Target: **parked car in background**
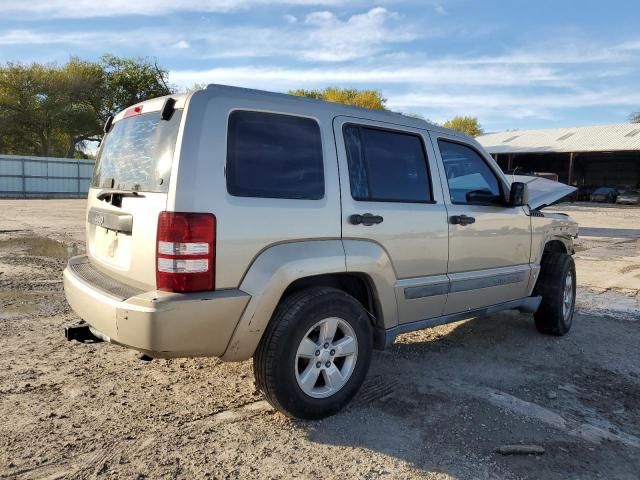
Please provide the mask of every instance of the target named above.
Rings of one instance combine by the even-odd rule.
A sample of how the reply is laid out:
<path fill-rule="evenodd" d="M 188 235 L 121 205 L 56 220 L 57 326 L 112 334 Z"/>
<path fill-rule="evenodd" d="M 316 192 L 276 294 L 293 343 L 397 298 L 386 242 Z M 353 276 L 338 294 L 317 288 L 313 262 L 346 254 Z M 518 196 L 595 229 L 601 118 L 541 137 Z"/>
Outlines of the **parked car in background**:
<path fill-rule="evenodd" d="M 594 191 L 596 187 L 589 185 L 581 186 L 569 197 L 573 201 L 590 201 L 591 195 Z"/>
<path fill-rule="evenodd" d="M 616 200 L 616 203 L 621 204 L 640 204 L 640 190 L 624 190 L 619 193 Z"/>
<path fill-rule="evenodd" d="M 606 187 L 601 187 L 594 190 L 590 197 L 591 202 L 611 203 L 615 203 L 618 195 L 618 191 L 614 188 Z"/>

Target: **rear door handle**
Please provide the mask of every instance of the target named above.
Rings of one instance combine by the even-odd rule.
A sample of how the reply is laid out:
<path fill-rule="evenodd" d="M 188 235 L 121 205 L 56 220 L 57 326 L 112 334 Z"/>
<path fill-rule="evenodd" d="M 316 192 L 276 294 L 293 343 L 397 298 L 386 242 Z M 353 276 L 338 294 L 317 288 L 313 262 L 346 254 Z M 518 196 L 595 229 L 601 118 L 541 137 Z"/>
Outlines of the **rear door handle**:
<path fill-rule="evenodd" d="M 476 219 L 472 217 L 465 215 L 460 215 L 458 216 L 451 216 L 449 219 L 449 223 L 455 225 L 459 225 L 464 226 L 475 223 Z"/>
<path fill-rule="evenodd" d="M 349 222 L 353 225 L 362 225 L 369 226 L 382 223 L 383 219 L 383 216 L 374 215 L 369 213 L 361 214 L 354 214 L 349 217 Z"/>

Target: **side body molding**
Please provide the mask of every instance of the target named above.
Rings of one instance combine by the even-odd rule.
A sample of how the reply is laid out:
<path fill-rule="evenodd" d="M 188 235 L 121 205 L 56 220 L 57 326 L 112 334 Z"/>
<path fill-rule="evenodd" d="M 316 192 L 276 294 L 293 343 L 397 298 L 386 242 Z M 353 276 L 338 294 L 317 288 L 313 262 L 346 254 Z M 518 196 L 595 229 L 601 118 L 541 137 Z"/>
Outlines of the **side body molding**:
<path fill-rule="evenodd" d="M 260 253 L 248 270 L 240 285 L 240 290 L 252 296 L 237 325 L 225 352 L 221 358 L 226 361 L 243 361 L 252 357 L 278 303 L 286 288 L 295 280 L 305 277 L 325 274 L 346 272 L 345 255 L 342 242 L 337 239 L 286 243 L 273 246 Z"/>

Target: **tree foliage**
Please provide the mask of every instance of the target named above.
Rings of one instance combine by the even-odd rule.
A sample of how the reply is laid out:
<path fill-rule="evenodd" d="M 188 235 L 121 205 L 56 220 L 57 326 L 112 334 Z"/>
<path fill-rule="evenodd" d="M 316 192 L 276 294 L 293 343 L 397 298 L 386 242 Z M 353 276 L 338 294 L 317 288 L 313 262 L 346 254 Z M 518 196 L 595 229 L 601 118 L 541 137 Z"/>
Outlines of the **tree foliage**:
<path fill-rule="evenodd" d="M 629 119 L 631 123 L 640 123 L 640 111 L 636 112 L 632 112 L 634 113 L 630 114 Z"/>
<path fill-rule="evenodd" d="M 121 58 L 106 54 L 97 62 L 84 61 L 73 57 L 64 65 L 53 65 L 8 63 L 0 67 L 0 153 L 45 156 L 83 156 L 81 148 L 85 142 L 100 140 L 104 123 L 109 116 L 131 105 L 147 99 L 171 93 L 172 89 L 166 84 L 167 72 L 147 59 Z"/>
<path fill-rule="evenodd" d="M 451 119 L 444 122 L 443 127 L 455 130 L 466 134 L 475 137 L 483 134 L 483 129 L 479 123 L 477 117 L 465 116 L 456 116 Z"/>
<path fill-rule="evenodd" d="M 386 100 L 379 91 L 375 90 L 367 89 L 362 90 L 349 88 L 331 87 L 321 89 L 302 89 L 290 90 L 288 94 L 309 98 L 322 100 L 371 109 L 382 110 L 387 110 L 386 105 Z M 459 131 L 475 137 L 482 134 L 483 130 L 476 117 L 466 116 L 457 116 L 443 123 L 444 127 Z M 402 113 L 408 116 L 423 119 L 429 123 L 436 125 L 439 124 L 431 120 L 426 119 L 420 114 Z"/>
<path fill-rule="evenodd" d="M 122 58 L 111 55 L 105 55 L 100 59 L 105 75 L 105 83 L 106 89 L 102 114 L 104 119 L 116 112 L 120 111 L 131 105 L 153 98 L 173 93 L 174 89 L 170 88 L 167 82 L 168 72 L 158 67 L 156 63 L 152 63 L 147 59 Z"/>
<path fill-rule="evenodd" d="M 292 95 L 338 103 L 364 108 L 378 110 L 386 110 L 386 100 L 382 95 L 380 91 L 369 89 L 360 90 L 351 88 L 328 87 L 321 90 L 315 89 L 307 90 L 303 89 L 291 90 L 288 93 Z"/>

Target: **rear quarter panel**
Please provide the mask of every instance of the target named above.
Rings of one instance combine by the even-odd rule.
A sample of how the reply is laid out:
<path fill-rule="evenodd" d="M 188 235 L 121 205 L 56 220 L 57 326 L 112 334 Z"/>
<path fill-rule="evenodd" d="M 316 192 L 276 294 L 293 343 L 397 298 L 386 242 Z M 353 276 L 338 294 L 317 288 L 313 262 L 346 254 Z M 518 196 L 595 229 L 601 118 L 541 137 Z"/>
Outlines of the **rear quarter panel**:
<path fill-rule="evenodd" d="M 340 202 L 336 153 L 331 127 L 332 116 L 322 109 L 315 110 L 304 103 L 243 92 L 235 92 L 229 88 L 224 95 L 216 95 L 215 91 L 205 90 L 196 92 L 191 98 L 179 155 L 172 173 L 167 209 L 177 211 L 214 213 L 217 221 L 216 256 L 216 289 L 238 288 L 245 273 L 259 253 L 274 245 L 305 240 L 339 239 L 341 235 Z M 317 121 L 321 131 L 326 194 L 319 200 L 301 200 L 233 197 L 227 191 L 225 172 L 227 149 L 228 119 L 233 110 L 250 110 L 303 116 Z"/>

